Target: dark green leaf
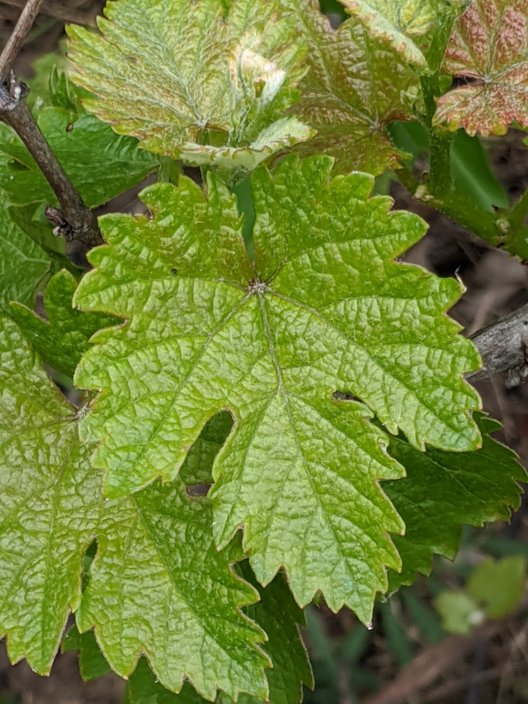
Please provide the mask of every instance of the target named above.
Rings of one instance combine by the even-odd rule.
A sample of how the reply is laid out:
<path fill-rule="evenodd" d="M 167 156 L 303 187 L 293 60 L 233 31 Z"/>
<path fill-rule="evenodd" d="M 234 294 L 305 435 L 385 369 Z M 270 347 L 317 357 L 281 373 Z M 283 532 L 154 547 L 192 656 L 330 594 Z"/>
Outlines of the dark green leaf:
<path fill-rule="evenodd" d="M 418 452 L 402 439 L 391 440 L 390 453 L 406 467 L 407 477 L 401 481 L 387 483 L 383 486 L 406 524 L 405 537 L 396 536 L 394 540 L 403 561 L 401 574 L 392 572 L 390 576 L 390 588 L 395 589 L 402 584 L 411 584 L 417 572 L 428 575 L 434 553 L 453 558 L 458 550 L 463 524 L 481 526 L 488 522 L 508 519 L 512 510 L 518 507 L 521 494 L 519 483 L 526 480 L 526 474 L 514 452 L 491 438 L 489 434 L 500 429 L 499 423 L 479 414 L 477 420 L 483 435 L 483 449 L 467 453 L 451 453 L 429 448 L 426 453 Z"/>
<path fill-rule="evenodd" d="M 36 291 L 44 278 L 51 270 L 51 260 L 41 247 L 32 240 L 13 220 L 8 209 L 9 203 L 0 187 L 0 310 L 9 313 L 9 303 L 16 300 L 31 306 L 34 301 Z"/>
<path fill-rule="evenodd" d="M 44 304 L 46 320 L 22 304 L 13 304 L 11 308 L 12 317 L 16 320 L 26 336 L 47 363 L 56 369 L 72 377 L 81 356 L 88 348 L 88 341 L 96 331 L 117 322 L 114 318 L 104 315 L 85 313 L 72 309 L 72 298 L 77 286 L 76 278 L 69 271 L 62 270 L 51 278 L 44 292 Z"/>

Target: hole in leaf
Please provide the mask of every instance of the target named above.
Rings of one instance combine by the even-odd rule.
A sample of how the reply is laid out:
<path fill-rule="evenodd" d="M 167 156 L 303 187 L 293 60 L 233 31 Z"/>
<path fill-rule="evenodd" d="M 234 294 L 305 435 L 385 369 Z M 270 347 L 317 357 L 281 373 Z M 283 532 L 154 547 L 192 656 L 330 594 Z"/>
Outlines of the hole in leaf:
<path fill-rule="evenodd" d="M 333 399 L 340 401 L 353 401 L 357 402 L 362 403 L 361 399 L 351 393 L 345 392 L 336 391 L 333 395 Z"/>
<path fill-rule="evenodd" d="M 187 494 L 192 498 L 198 498 L 207 496 L 209 490 L 211 486 L 210 484 L 198 484 L 194 485 L 190 485 L 186 487 Z"/>

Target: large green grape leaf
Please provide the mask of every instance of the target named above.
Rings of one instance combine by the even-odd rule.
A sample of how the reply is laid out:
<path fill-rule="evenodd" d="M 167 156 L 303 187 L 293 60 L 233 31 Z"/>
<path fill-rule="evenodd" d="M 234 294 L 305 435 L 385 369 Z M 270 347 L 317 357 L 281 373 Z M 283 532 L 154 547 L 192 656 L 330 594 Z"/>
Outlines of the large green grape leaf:
<path fill-rule="evenodd" d="M 146 175 L 159 168 L 159 159 L 153 155 L 139 149 L 137 140 L 117 135 L 109 126 L 87 113 L 73 114 L 62 108 L 49 107 L 39 112 L 37 121 L 43 133 L 67 174 L 89 207 L 99 206 L 140 183 Z M 56 198 L 51 188 L 28 151 L 17 137 L 0 142 L 0 150 L 10 157 L 10 163 L 5 180 L 2 184 L 12 204 L 20 206 L 36 203 L 56 204 Z"/>
<path fill-rule="evenodd" d="M 95 533 L 100 501 L 100 473 L 89 468 L 90 447 L 79 443 L 75 409 L 67 403 L 47 377 L 16 325 L 8 319 L 0 318 L 0 487 L 0 634 L 7 634 L 9 657 L 15 662 L 25 657 L 33 669 L 42 674 L 49 673 L 70 608 L 76 609 L 80 600 L 82 558 Z"/>
<path fill-rule="evenodd" d="M 282 0 L 284 6 L 294 14 L 294 24 L 310 48 L 306 61 L 308 71 L 301 83 L 299 101 L 291 108 L 299 118 L 317 130 L 315 138 L 300 147 L 305 153 L 326 153 L 335 157 L 339 171 L 346 172 L 356 169 L 378 174 L 398 164 L 401 154 L 392 142 L 386 128 L 391 121 L 411 119 L 419 95 L 418 78 L 408 61 L 394 50 L 388 41 L 372 36 L 354 19 L 347 20 L 334 32 L 329 21 L 319 10 L 317 0 Z"/>
<path fill-rule="evenodd" d="M 245 528 L 245 545 L 260 583 L 268 583 L 283 565 L 298 604 L 306 604 L 319 589 L 334 610 L 346 603 L 368 621 L 375 592 L 386 590 L 385 565 L 397 568 L 400 561 L 387 532 L 402 530 L 401 520 L 381 492 L 378 480 L 401 477 L 403 469 L 385 454 L 385 435 L 367 421 L 374 412 L 392 433 L 401 428 L 416 447 L 428 443 L 456 451 L 477 448 L 481 437 L 467 410 L 480 406 L 477 394 L 460 376 L 479 365 L 478 353 L 444 314 L 460 295 L 459 283 L 392 261 L 425 233 L 424 221 L 406 212 L 389 213 L 390 198 L 369 198 L 373 178 L 357 173 L 331 180 L 332 159 L 316 157 L 304 161 L 286 158 L 272 176 L 263 168 L 252 179 L 256 218 L 253 243 L 257 262 L 247 258 L 235 197 L 211 175 L 206 196 L 197 184 L 183 177 L 179 187 L 160 183 L 142 193 L 151 217 L 107 216 L 100 221 L 108 244 L 89 254 L 95 269 L 83 279 L 73 300 L 83 309 L 114 314 L 129 320 L 121 326 L 97 333 L 94 346 L 81 361 L 76 376 L 79 386 L 102 391 L 82 425 L 84 436 L 99 443 L 93 462 L 106 469 L 105 491 L 111 498 L 135 491 L 159 476 L 172 480 L 208 417 L 227 408 L 235 419 L 235 428 L 214 463 L 215 534 L 219 545 L 225 545 L 242 524 Z M 351 393 L 365 403 L 336 400 L 335 391 Z"/>
<path fill-rule="evenodd" d="M 278 120 L 293 99 L 292 89 L 303 71 L 300 62 L 302 50 L 289 23 L 278 19 L 279 0 L 235 0 L 226 4 L 221 0 L 161 0 L 153 4 L 142 0 L 120 0 L 107 4 L 105 18 L 99 19 L 99 34 L 79 27 L 69 27 L 69 53 L 72 79 L 94 95 L 84 102 L 89 110 L 113 125 L 118 132 L 139 137 L 146 148 L 157 153 L 184 159 L 193 164 L 205 163 L 229 172 L 250 170 L 266 157 L 310 136 L 313 132 L 295 120 Z"/>
<path fill-rule="evenodd" d="M 29 305 L 33 303 L 36 291 L 43 278 L 49 273 L 51 266 L 51 260 L 41 247 L 30 238 L 11 218 L 8 208 L 8 201 L 2 189 L 5 184 L 0 185 L 0 311 L 9 312 L 9 304 L 13 299 Z"/>
<path fill-rule="evenodd" d="M 400 574 L 390 573 L 390 588 L 395 589 L 401 585 L 412 583 L 417 572 L 429 574 L 433 555 L 438 553 L 453 559 L 459 547 L 463 524 L 480 527 L 487 522 L 507 520 L 520 503 L 521 491 L 519 482 L 526 482 L 526 474 L 513 451 L 491 438 L 490 434 L 501 428 L 499 423 L 479 414 L 478 421 L 484 439 L 482 448 L 476 452 L 462 453 L 445 452 L 431 448 L 425 453 L 419 452 L 401 438 L 391 440 L 390 453 L 406 467 L 407 477 L 399 482 L 389 482 L 384 485 L 385 490 L 405 522 L 406 528 L 405 536 L 396 536 L 394 539 L 404 565 Z"/>
<path fill-rule="evenodd" d="M 446 53 L 443 67 L 445 71 L 464 80 L 464 84 L 457 87 L 440 98 L 435 117 L 436 125 L 445 124 L 451 129 L 462 127 L 470 134 L 497 135 L 505 134 L 510 125 L 517 124 L 522 127 L 528 127 L 528 5 L 525 0 L 475 0 L 455 25 Z"/>
<path fill-rule="evenodd" d="M 77 611 L 77 621 L 82 631 L 93 626 L 102 652 L 114 670 L 125 677 L 133 673 L 140 653 L 145 652 L 160 683 L 177 691 L 188 677 L 203 696 L 213 700 L 218 687 L 234 699 L 241 690 L 263 699 L 268 694 L 265 672 L 269 660 L 256 646 L 264 637 L 263 631 L 239 611 L 259 597 L 255 589 L 229 570 L 232 562 L 241 558 L 235 547 L 220 553 L 213 544 L 211 508 L 206 499 L 190 499 L 183 483 L 197 462 L 196 456 L 182 471 L 181 479 L 168 486 L 155 485 L 131 497 L 111 502 L 101 500 L 101 475 L 88 464 L 92 446 L 78 442 L 77 409 L 70 406 L 51 383 L 13 320 L 0 319 L 0 415 L 1 441 L 0 504 L 0 633 L 8 635 L 8 652 L 13 662 L 26 657 L 30 665 L 41 674 L 49 673 L 70 608 Z M 84 552 L 95 538 L 99 547 L 88 574 L 88 583 L 81 599 L 81 581 Z M 196 444 L 198 457 L 211 458 L 210 438 Z"/>
<path fill-rule="evenodd" d="M 34 347 L 48 364 L 72 377 L 81 355 L 88 347 L 88 341 L 96 331 L 113 323 L 115 319 L 108 316 L 81 312 L 72 308 L 72 298 L 78 283 L 71 273 L 62 269 L 50 279 L 45 290 L 43 300 L 45 309 L 46 319 L 19 303 L 12 304 L 10 312 Z"/>

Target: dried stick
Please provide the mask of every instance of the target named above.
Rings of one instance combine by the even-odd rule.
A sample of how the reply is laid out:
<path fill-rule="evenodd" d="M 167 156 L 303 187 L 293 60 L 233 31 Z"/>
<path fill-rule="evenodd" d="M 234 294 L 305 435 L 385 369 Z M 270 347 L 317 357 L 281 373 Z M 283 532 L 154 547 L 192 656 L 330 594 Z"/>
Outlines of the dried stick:
<path fill-rule="evenodd" d="M 54 17 L 64 22 L 70 22 L 78 24 L 87 24 L 94 25 L 96 16 L 100 10 L 102 3 L 100 2 L 90 5 L 85 10 L 76 8 L 82 4 L 78 2 L 73 6 L 71 2 L 54 0 L 44 0 L 41 12 L 49 16 Z M 24 0 L 3 0 L 4 4 L 11 7 L 20 9 L 25 4 Z"/>
<path fill-rule="evenodd" d="M 13 66 L 14 62 L 32 27 L 39 13 L 44 0 L 28 0 L 12 33 L 0 56 L 0 81 L 4 82 L 7 78 Z"/>
<path fill-rule="evenodd" d="M 94 213 L 86 207 L 81 197 L 67 176 L 37 124 L 25 100 L 29 90 L 23 83 L 16 80 L 11 67 L 37 15 L 43 0 L 29 0 L 0 58 L 0 119 L 13 128 L 24 143 L 53 189 L 61 206 L 61 211 L 51 207 L 46 209 L 46 214 L 53 225 L 55 233 L 64 236 L 68 242 L 78 240 L 90 248 L 103 242 Z"/>

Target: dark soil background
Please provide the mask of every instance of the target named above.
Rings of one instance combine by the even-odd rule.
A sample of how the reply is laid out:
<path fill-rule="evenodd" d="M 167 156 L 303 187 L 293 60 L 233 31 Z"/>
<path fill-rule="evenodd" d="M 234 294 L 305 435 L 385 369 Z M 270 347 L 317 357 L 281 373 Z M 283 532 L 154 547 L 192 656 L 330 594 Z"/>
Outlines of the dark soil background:
<path fill-rule="evenodd" d="M 458 276 L 468 291 L 450 314 L 461 323 L 467 336 L 528 302 L 528 269 L 508 255 L 488 246 L 441 215 L 413 201 L 401 187 L 394 185 L 392 189 L 396 207 L 414 210 L 430 223 L 430 231 L 424 239 L 406 258 L 442 276 Z M 463 641 L 443 640 L 445 650 L 451 648 L 453 657 L 428 690 L 405 699 L 355 698 L 347 684 L 351 674 L 339 668 L 335 677 L 342 679 L 331 691 L 339 691 L 339 696 L 326 694 L 324 688 L 306 696 L 309 704 L 354 704 L 359 701 L 374 704 L 426 704 L 436 702 L 447 704 L 514 704 L 528 701 L 528 640 L 527 609 L 521 609 L 517 615 L 497 624 L 491 633 L 483 633 L 481 641 L 473 643 L 469 651 L 457 657 L 457 648 Z M 23 663 L 10 667 L 3 647 L 0 653 L 0 704 L 116 704 L 122 700 L 124 685 L 118 678 L 110 675 L 87 685 L 79 677 L 76 655 L 59 655 L 50 678 L 39 678 Z M 103 3 L 90 0 L 48 0 L 16 67 L 21 75 L 30 75 L 31 63 L 41 55 L 55 49 L 62 34 L 64 20 L 92 24 Z M 515 449 L 528 467 L 528 385 L 512 390 L 505 390 L 503 379 L 498 377 L 478 384 L 487 412 L 503 422 L 502 440 Z M 528 186 L 528 149 L 522 143 L 523 134 L 512 131 L 504 138 L 489 141 L 486 145 L 496 172 L 514 201 Z M 380 629 L 362 658 L 360 666 L 375 672 L 381 689 L 401 674 L 401 667 L 390 654 L 385 633 Z M 316 617 L 328 643 L 338 643 L 360 626 L 349 612 L 332 615 L 323 609 Z M 527 513 L 524 505 L 509 524 L 494 525 L 487 529 L 489 534 L 526 544 L 528 533 Z M 0 47 L 6 40 L 25 0 L 6 0 L 0 3 Z M 420 641 L 412 621 L 403 622 L 417 654 L 423 658 L 423 668 L 432 667 L 440 660 L 441 652 Z M 312 637 L 309 643 L 315 661 L 324 661 L 326 654 L 318 651 L 316 639 Z M 419 581 L 414 588 L 419 593 L 422 587 Z"/>

